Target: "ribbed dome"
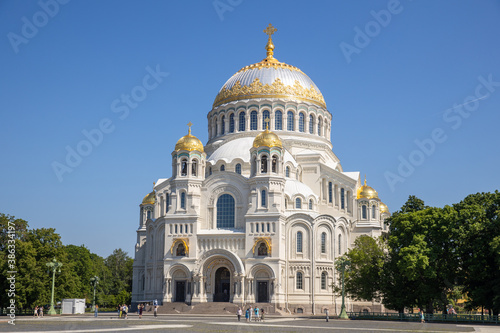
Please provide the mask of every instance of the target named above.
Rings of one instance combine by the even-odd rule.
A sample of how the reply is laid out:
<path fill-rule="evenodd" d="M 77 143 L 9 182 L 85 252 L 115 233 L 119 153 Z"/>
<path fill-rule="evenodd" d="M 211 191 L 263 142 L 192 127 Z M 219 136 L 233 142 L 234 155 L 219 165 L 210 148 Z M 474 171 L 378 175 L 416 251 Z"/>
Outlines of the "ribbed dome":
<path fill-rule="evenodd" d="M 254 147 L 256 148 L 264 146 L 267 147 L 277 147 L 282 148 L 282 143 L 279 137 L 274 133 L 266 129 L 265 131 L 261 133 L 254 139 L 253 146 Z"/>
<path fill-rule="evenodd" d="M 188 151 L 192 151 L 196 150 L 200 152 L 204 152 L 204 148 L 202 143 L 199 139 L 192 135 L 191 134 L 191 129 L 189 126 L 189 130 L 188 135 L 181 137 L 178 141 L 175 146 L 175 151 L 185 150 Z"/>
<path fill-rule="evenodd" d="M 214 107 L 233 101 L 254 98 L 287 98 L 314 103 L 326 109 L 326 105 L 323 97 L 319 89 L 311 79 L 298 68 L 279 61 L 273 57 L 274 46 L 269 34 L 268 44 L 266 45 L 267 57 L 260 62 L 242 68 L 228 80 L 221 89 L 215 99 L 213 106 Z"/>
<path fill-rule="evenodd" d="M 364 184 L 364 185 L 359 188 L 357 194 L 357 199 L 366 198 L 366 199 L 370 199 L 374 198 L 378 199 L 378 193 L 371 187 L 366 185 L 366 178 Z"/>
<path fill-rule="evenodd" d="M 142 204 L 147 204 L 154 205 L 155 203 L 155 193 L 153 190 L 151 193 L 147 194 L 144 198 L 142 202 Z"/>
<path fill-rule="evenodd" d="M 383 204 L 385 203 L 380 202 L 379 207 L 380 205 L 380 213 L 390 213 L 388 208 L 387 205 Z"/>

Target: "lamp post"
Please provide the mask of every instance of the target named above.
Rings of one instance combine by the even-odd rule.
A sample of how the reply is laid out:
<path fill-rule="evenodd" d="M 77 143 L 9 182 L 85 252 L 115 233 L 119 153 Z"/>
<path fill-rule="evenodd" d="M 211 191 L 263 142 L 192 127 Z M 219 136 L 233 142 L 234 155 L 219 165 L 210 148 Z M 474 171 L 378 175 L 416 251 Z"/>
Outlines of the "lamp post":
<path fill-rule="evenodd" d="M 91 278 L 90 277 L 90 282 L 93 287 L 94 294 L 93 295 L 93 300 L 92 311 L 95 311 L 95 300 L 96 288 L 99 282 L 99 277 L 95 276 Z"/>
<path fill-rule="evenodd" d="M 342 298 L 341 312 L 339 316 L 340 319 L 349 319 L 346 312 L 345 305 L 345 295 L 344 276 L 345 272 L 350 263 L 351 262 L 344 257 L 341 257 L 337 260 L 336 265 L 336 269 L 340 271 L 341 273 Z"/>
<path fill-rule="evenodd" d="M 50 271 L 51 269 L 53 274 L 52 281 L 52 287 L 51 304 L 50 308 L 48 312 L 49 315 L 55 315 L 56 313 L 54 306 L 54 295 L 55 275 L 57 269 L 59 274 L 61 272 L 61 268 L 63 264 L 59 262 L 54 258 L 51 262 L 47 263 L 46 264 L 46 265 Z"/>

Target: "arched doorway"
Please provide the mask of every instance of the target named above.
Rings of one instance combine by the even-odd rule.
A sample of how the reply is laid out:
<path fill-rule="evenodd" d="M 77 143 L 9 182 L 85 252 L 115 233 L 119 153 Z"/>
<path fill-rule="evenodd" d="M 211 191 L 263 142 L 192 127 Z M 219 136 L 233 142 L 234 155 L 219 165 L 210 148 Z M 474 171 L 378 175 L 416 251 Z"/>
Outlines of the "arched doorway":
<path fill-rule="evenodd" d="M 214 302 L 229 302 L 230 296 L 230 272 L 228 268 L 224 267 L 221 267 L 216 270 L 215 275 L 215 287 L 213 299 Z"/>

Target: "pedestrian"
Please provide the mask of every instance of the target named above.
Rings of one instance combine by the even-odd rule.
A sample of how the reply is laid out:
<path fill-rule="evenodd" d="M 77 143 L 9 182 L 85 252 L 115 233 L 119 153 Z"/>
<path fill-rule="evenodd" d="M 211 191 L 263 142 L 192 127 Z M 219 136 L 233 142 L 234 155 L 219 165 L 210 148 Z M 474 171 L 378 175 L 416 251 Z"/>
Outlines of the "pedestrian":
<path fill-rule="evenodd" d="M 143 309 L 144 308 L 143 304 L 140 304 L 139 307 L 139 319 L 142 319 Z"/>
<path fill-rule="evenodd" d="M 421 317 L 421 323 L 425 323 L 425 317 L 424 313 L 422 309 L 419 309 L 420 319 Z"/>
<path fill-rule="evenodd" d="M 239 323 L 241 318 L 242 312 L 242 310 L 240 306 L 237 311 L 237 315 L 238 321 Z"/>
<path fill-rule="evenodd" d="M 123 306 L 124 318 L 124 319 L 128 319 L 128 308 L 126 304 Z"/>
<path fill-rule="evenodd" d="M 155 305 L 154 308 L 154 317 L 157 318 L 157 315 L 158 305 Z"/>
<path fill-rule="evenodd" d="M 39 317 L 43 318 L 43 306 L 40 306 L 39 309 Z"/>
<path fill-rule="evenodd" d="M 250 315 L 249 313 L 249 309 L 247 308 L 245 312 L 246 323 L 247 322 L 249 322 Z"/>
<path fill-rule="evenodd" d="M 119 318 L 122 318 L 123 309 L 123 305 L 120 305 L 118 306 Z"/>
<path fill-rule="evenodd" d="M 252 320 L 254 315 L 254 310 L 252 306 L 251 306 L 249 310 L 249 315 L 250 315 L 249 319 L 251 323 Z"/>
<path fill-rule="evenodd" d="M 34 317 L 35 317 L 39 318 L 38 313 L 38 306 L 35 306 L 34 313 Z"/>
<path fill-rule="evenodd" d="M 264 317 L 264 310 L 262 307 L 261 310 L 260 320 L 263 322 L 265 318 Z"/>
<path fill-rule="evenodd" d="M 325 309 L 326 321 L 327 322 L 329 322 L 329 313 L 328 309 Z"/>
<path fill-rule="evenodd" d="M 98 305 L 95 305 L 94 317 L 98 317 Z"/>
<path fill-rule="evenodd" d="M 259 321 L 259 308 L 257 307 L 255 307 L 254 312 L 255 316 L 255 320 L 256 322 Z"/>

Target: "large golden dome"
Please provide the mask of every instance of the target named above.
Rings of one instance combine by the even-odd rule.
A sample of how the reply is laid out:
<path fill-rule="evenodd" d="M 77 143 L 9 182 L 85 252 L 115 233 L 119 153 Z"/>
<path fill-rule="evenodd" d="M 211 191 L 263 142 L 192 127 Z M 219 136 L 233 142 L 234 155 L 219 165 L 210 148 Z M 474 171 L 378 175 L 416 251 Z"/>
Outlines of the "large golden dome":
<path fill-rule="evenodd" d="M 185 150 L 188 151 L 192 151 L 196 150 L 200 152 L 204 152 L 204 148 L 202 143 L 199 139 L 192 135 L 191 134 L 191 123 L 188 124 L 189 128 L 188 133 L 186 136 L 181 137 L 178 141 L 175 146 L 175 151 Z"/>
<path fill-rule="evenodd" d="M 155 193 L 153 190 L 151 193 L 147 194 L 144 198 L 142 202 L 142 204 L 146 204 L 153 205 L 155 204 Z"/>
<path fill-rule="evenodd" d="M 365 198 L 367 199 L 371 199 L 375 198 L 378 199 L 378 193 L 371 187 L 366 185 L 366 180 L 365 178 L 364 185 L 359 188 L 357 192 L 357 199 Z"/>
<path fill-rule="evenodd" d="M 270 131 L 266 128 L 266 130 L 258 135 L 257 136 L 254 140 L 253 145 L 256 148 L 264 146 L 267 147 L 277 147 L 282 148 L 282 143 L 279 137 L 274 133 Z"/>
<path fill-rule="evenodd" d="M 267 57 L 260 62 L 244 67 L 231 77 L 223 86 L 216 97 L 213 106 L 214 107 L 233 101 L 255 98 L 286 98 L 313 103 L 321 107 L 326 109 L 326 105 L 323 97 L 319 89 L 311 79 L 298 68 L 279 61 L 273 57 L 274 45 L 270 36 L 277 30 L 270 25 L 263 31 L 269 35 L 268 42 L 266 46 L 267 53 Z"/>

